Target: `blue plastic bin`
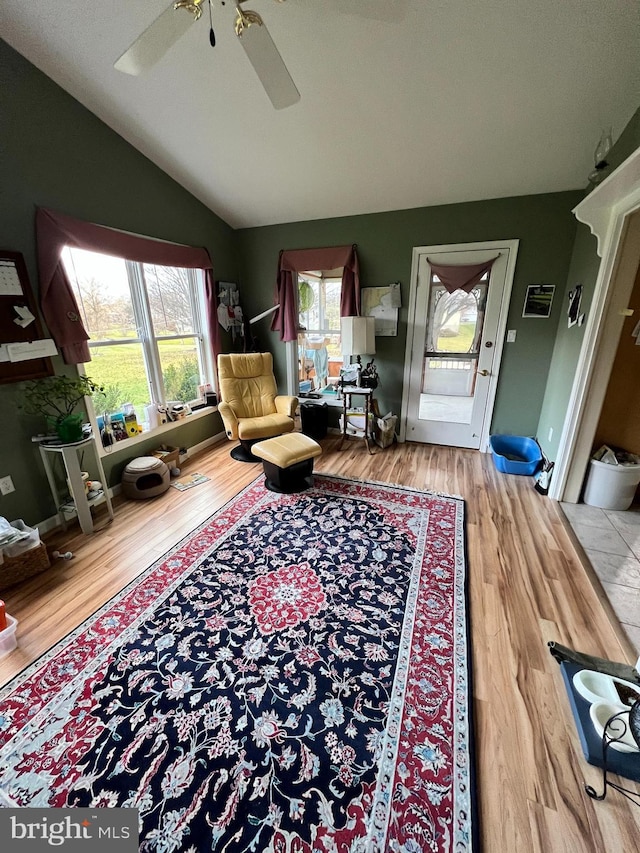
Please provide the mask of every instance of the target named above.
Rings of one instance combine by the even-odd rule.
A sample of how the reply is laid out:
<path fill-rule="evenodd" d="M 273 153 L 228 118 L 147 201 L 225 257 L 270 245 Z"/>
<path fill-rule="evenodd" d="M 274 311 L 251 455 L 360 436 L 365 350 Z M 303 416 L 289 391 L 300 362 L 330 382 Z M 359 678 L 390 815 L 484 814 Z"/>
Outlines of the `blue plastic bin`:
<path fill-rule="evenodd" d="M 528 437 L 504 435 L 495 435 L 490 437 L 490 445 L 495 466 L 498 471 L 505 473 L 523 475 L 534 475 L 542 462 L 542 454 L 536 441 Z"/>

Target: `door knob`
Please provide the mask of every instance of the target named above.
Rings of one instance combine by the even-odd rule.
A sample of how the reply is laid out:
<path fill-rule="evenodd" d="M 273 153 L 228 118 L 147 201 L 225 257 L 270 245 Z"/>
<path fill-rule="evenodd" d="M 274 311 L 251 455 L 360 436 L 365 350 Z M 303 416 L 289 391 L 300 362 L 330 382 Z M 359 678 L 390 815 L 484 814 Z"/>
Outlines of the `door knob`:
<path fill-rule="evenodd" d="M 489 371 L 485 369 L 486 370 L 482 370 L 478 371 L 478 374 L 482 376 L 487 376 L 489 375 Z"/>

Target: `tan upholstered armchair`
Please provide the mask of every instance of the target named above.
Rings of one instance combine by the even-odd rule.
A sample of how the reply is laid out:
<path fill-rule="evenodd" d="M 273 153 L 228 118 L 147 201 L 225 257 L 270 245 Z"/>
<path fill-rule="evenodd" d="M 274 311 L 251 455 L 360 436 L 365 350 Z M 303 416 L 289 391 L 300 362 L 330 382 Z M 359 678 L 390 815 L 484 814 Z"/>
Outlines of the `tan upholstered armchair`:
<path fill-rule="evenodd" d="M 298 402 L 296 396 L 278 396 L 273 369 L 273 361 L 271 353 L 249 353 L 245 354 L 222 354 L 218 356 L 219 398 L 218 409 L 221 415 L 227 436 L 231 441 L 240 440 L 240 445 L 231 451 L 232 457 L 241 461 L 260 462 L 251 452 L 251 447 L 255 442 L 293 431 L 295 414 Z"/>

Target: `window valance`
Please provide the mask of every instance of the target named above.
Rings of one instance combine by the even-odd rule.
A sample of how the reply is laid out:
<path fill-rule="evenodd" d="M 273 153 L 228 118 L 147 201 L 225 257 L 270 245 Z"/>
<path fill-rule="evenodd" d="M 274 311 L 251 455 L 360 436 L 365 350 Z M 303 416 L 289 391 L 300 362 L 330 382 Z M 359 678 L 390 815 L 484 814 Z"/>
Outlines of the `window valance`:
<path fill-rule="evenodd" d="M 41 309 L 48 327 L 67 364 L 85 363 L 91 360 L 88 344 L 89 336 L 84 327 L 76 300 L 60 255 L 66 246 L 107 254 L 143 263 L 203 270 L 210 336 L 215 362 L 219 351 L 219 341 L 216 298 L 211 257 L 206 249 L 181 245 L 136 235 L 105 226 L 87 222 L 40 207 L 36 213 L 36 234 L 39 270 Z"/>
<path fill-rule="evenodd" d="M 330 270 L 343 267 L 340 310 L 341 316 L 357 316 L 360 312 L 360 288 L 358 259 L 355 245 L 295 250 L 284 250 L 280 251 L 276 287 L 275 302 L 278 306 L 270 329 L 279 333 L 281 341 L 297 340 L 299 322 L 297 296 L 297 273 L 311 270 Z"/>
<path fill-rule="evenodd" d="M 428 257 L 427 259 L 431 267 L 432 273 L 436 275 L 447 291 L 451 293 L 457 290 L 462 290 L 468 293 L 481 280 L 485 273 L 488 273 L 499 256 L 484 262 L 475 264 L 459 265 L 451 265 L 439 264 L 433 263 Z"/>

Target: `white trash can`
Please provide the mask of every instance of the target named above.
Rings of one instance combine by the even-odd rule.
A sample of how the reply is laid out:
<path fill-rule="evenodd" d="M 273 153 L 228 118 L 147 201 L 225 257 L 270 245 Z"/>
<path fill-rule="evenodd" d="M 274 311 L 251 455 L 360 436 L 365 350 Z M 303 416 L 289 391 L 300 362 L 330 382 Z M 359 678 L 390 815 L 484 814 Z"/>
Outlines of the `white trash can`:
<path fill-rule="evenodd" d="M 585 489 L 583 500 L 585 504 L 611 510 L 627 510 L 632 505 L 636 490 L 640 482 L 640 464 L 623 465 L 621 464 L 615 465 L 592 459 Z"/>

